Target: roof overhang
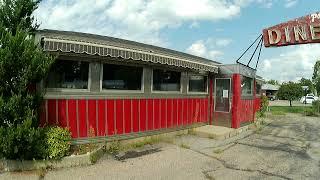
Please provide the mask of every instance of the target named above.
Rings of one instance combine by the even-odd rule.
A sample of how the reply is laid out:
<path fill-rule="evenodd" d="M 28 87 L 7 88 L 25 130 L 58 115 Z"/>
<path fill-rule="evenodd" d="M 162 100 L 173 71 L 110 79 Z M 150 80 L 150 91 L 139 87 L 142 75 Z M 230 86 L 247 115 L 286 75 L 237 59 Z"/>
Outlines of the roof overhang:
<path fill-rule="evenodd" d="M 218 67 L 212 63 L 203 63 L 192 59 L 182 58 L 176 57 L 171 55 L 155 53 L 151 51 L 140 50 L 136 48 L 134 49 L 129 48 L 122 46 L 117 46 L 111 45 L 106 42 L 104 43 L 100 41 L 98 42 L 92 42 L 84 41 L 80 38 L 76 40 L 68 39 L 61 38 L 61 36 L 52 36 L 40 33 L 41 43 L 44 51 L 51 52 L 60 52 L 82 54 L 95 55 L 107 57 L 107 56 L 111 57 L 127 59 L 161 64 L 165 65 L 181 67 L 186 68 L 202 71 L 218 73 Z"/>

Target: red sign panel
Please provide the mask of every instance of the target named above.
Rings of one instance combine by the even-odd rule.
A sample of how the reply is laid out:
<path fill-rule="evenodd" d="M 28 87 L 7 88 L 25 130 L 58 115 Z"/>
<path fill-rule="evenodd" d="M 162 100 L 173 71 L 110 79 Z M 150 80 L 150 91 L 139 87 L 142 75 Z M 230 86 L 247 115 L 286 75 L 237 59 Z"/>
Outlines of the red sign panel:
<path fill-rule="evenodd" d="M 320 43 L 320 12 L 318 12 L 299 18 L 267 28 L 263 30 L 263 35 L 264 43 L 265 47 L 280 46 L 294 45 L 299 44 L 316 43 Z"/>

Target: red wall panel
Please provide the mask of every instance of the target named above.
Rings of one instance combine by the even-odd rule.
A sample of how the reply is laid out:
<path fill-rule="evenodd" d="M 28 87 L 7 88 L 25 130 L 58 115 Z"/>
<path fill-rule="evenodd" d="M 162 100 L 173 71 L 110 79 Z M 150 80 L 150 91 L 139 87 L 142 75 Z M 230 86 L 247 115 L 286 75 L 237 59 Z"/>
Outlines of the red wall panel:
<path fill-rule="evenodd" d="M 115 133 L 115 127 L 114 129 L 115 123 L 114 124 L 115 119 L 114 104 L 115 101 L 110 99 L 111 100 L 105 100 L 107 101 L 106 105 L 108 106 L 106 107 L 107 113 L 107 129 L 108 135 L 114 135 Z"/>
<path fill-rule="evenodd" d="M 177 99 L 173 99 L 173 127 L 177 127 L 178 125 L 178 100 Z"/>
<path fill-rule="evenodd" d="M 140 131 L 146 131 L 147 121 L 147 110 L 146 103 L 146 99 L 141 99 L 140 102 L 140 112 L 139 110 L 140 114 Z"/>
<path fill-rule="evenodd" d="M 124 125 L 125 129 L 124 132 L 126 133 L 130 133 L 132 129 L 131 114 L 131 99 L 128 100 L 127 98 L 125 101 L 124 99 L 124 118 L 123 116 L 124 121 Z"/>
<path fill-rule="evenodd" d="M 183 111 L 182 113 L 182 102 L 183 104 L 182 99 L 178 99 L 177 101 L 178 105 L 178 126 L 182 126 L 183 125 L 182 122 L 183 122 L 182 117 L 183 119 L 182 115 Z"/>
<path fill-rule="evenodd" d="M 160 113 L 161 113 L 160 119 L 161 123 L 161 128 L 166 128 L 166 123 L 167 113 L 166 115 L 167 111 L 167 105 L 166 103 L 167 99 L 161 99 L 160 102 L 161 109 Z"/>
<path fill-rule="evenodd" d="M 161 123 L 160 118 L 160 100 L 158 99 L 154 99 L 154 127 L 155 129 L 159 129 L 161 127 L 160 124 Z"/>
<path fill-rule="evenodd" d="M 182 114 L 183 118 L 183 123 L 184 127 L 186 125 L 188 125 L 187 117 L 189 116 L 187 116 L 188 112 L 188 108 L 187 110 L 188 106 L 188 102 L 187 99 L 182 99 L 182 105 L 183 111 L 182 109 L 183 113 L 183 116 Z"/>
<path fill-rule="evenodd" d="M 153 130 L 154 128 L 153 122 L 154 124 L 153 117 L 153 99 L 148 99 L 147 102 L 147 116 L 148 124 L 147 122 L 148 126 L 147 129 L 149 130 Z"/>
<path fill-rule="evenodd" d="M 57 100 L 53 99 L 49 99 L 48 102 L 48 124 L 51 125 L 55 125 L 57 124 L 56 103 Z"/>
<path fill-rule="evenodd" d="M 167 119 L 166 117 L 167 121 L 167 128 L 171 128 L 173 124 L 173 100 L 171 99 L 167 99 Z"/>
<path fill-rule="evenodd" d="M 77 116 L 77 111 L 76 106 L 77 100 L 71 99 L 67 101 L 68 105 L 68 115 L 69 125 L 69 129 L 73 138 L 75 138 L 79 137 L 78 133 Z"/>
<path fill-rule="evenodd" d="M 116 102 L 116 108 L 115 106 L 116 112 L 115 114 L 116 118 L 116 133 L 119 134 L 123 134 L 124 130 L 123 123 L 123 116 L 124 112 L 123 105 L 123 100 L 121 99 L 115 100 Z"/>
<path fill-rule="evenodd" d="M 97 109 L 96 104 L 96 100 L 87 100 L 88 102 L 88 124 L 89 136 L 91 137 L 95 137 L 97 134 L 97 118 L 96 111 Z"/>
<path fill-rule="evenodd" d="M 98 125 L 97 136 L 105 136 L 106 134 L 106 111 L 105 113 L 106 107 L 106 102 L 107 101 L 99 99 L 101 100 L 98 100 L 98 111 L 97 109 L 98 113 L 97 115 L 98 117 Z"/>
<path fill-rule="evenodd" d="M 139 132 L 139 100 L 137 99 L 133 99 L 132 102 L 132 116 L 133 120 L 132 118 L 133 126 L 133 132 Z"/>
<path fill-rule="evenodd" d="M 88 133 L 87 135 L 88 130 L 87 123 L 87 111 L 86 102 L 88 101 L 84 100 L 78 100 L 78 111 L 79 115 L 78 113 L 79 123 L 79 137 L 87 137 Z"/>
<path fill-rule="evenodd" d="M 59 126 L 64 127 L 68 127 L 68 126 L 67 123 L 68 125 L 66 114 L 66 100 L 64 99 L 59 99 L 58 102 L 58 116 Z"/>

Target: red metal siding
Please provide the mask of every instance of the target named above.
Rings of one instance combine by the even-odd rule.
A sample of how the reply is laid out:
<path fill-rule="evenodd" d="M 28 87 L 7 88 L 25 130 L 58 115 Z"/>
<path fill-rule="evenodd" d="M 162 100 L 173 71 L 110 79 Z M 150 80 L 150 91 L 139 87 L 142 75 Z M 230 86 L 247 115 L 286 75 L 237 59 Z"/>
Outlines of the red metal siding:
<path fill-rule="evenodd" d="M 123 114 L 124 124 L 125 129 L 124 132 L 127 133 L 131 133 L 132 128 L 131 119 L 131 100 L 124 100 L 124 116 Z"/>
<path fill-rule="evenodd" d="M 88 135 L 92 137 L 96 136 L 97 132 L 97 118 L 96 111 L 97 109 L 96 104 L 96 100 L 87 100 L 88 106 L 88 110 L 87 108 L 88 114 L 88 127 L 89 133 Z"/>
<path fill-rule="evenodd" d="M 107 104 L 106 102 L 107 108 L 106 106 L 107 114 L 107 127 L 108 135 L 112 135 L 116 134 L 115 131 L 114 124 L 115 126 L 114 121 L 115 117 L 113 116 L 115 116 L 114 107 L 114 100 L 107 100 Z"/>
<path fill-rule="evenodd" d="M 132 120 L 133 132 L 138 132 L 139 130 L 139 100 L 135 99 L 133 99 L 132 102 Z"/>
<path fill-rule="evenodd" d="M 208 122 L 208 109 L 209 107 L 207 98 L 192 98 L 180 99 L 176 98 L 174 99 L 101 99 L 97 100 L 93 99 L 67 99 L 61 99 L 57 100 L 53 99 L 45 100 L 43 104 L 41 115 L 41 125 L 45 125 L 47 117 L 48 119 L 49 125 L 57 125 L 69 128 L 73 138 L 78 138 L 109 135 L 134 133 L 139 132 L 144 132 L 150 130 L 156 130 L 184 126 L 200 122 Z"/>
<path fill-rule="evenodd" d="M 97 105 L 98 103 L 98 110 L 97 108 L 98 115 L 97 113 L 98 118 L 98 122 L 97 127 L 98 127 L 97 136 L 105 136 L 107 134 L 106 131 L 106 109 L 105 104 L 106 106 L 106 101 L 104 100 L 96 100 L 98 101 Z"/>
<path fill-rule="evenodd" d="M 115 100 L 116 104 L 115 109 L 116 122 L 115 120 L 116 126 L 116 131 L 117 129 L 116 133 L 119 134 L 123 134 L 124 130 L 123 132 L 123 100 Z"/>
<path fill-rule="evenodd" d="M 140 102 L 140 110 L 139 108 L 140 116 L 140 131 L 146 131 L 147 121 L 147 110 L 146 103 L 146 99 L 141 99 Z"/>
<path fill-rule="evenodd" d="M 77 117 L 77 113 L 76 106 L 77 100 L 74 100 L 72 99 L 67 101 L 68 105 L 68 115 L 69 125 L 69 129 L 73 138 L 75 138 L 79 137 L 78 132 Z"/>
<path fill-rule="evenodd" d="M 154 113 L 153 109 L 154 105 L 153 103 L 153 99 L 148 99 L 147 102 L 148 106 L 147 104 L 147 119 L 148 125 L 147 129 L 149 130 L 153 130 L 154 128 L 154 120 L 153 113 Z"/>
<path fill-rule="evenodd" d="M 78 100 L 78 110 L 79 126 L 79 137 L 87 137 L 87 131 L 88 133 L 87 124 L 87 100 Z"/>

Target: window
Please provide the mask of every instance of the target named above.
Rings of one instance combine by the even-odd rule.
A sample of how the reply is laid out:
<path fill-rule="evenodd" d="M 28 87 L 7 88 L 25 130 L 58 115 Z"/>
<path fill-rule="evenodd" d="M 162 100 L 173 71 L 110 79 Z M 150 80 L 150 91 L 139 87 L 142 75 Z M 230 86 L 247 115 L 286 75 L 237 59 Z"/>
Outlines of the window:
<path fill-rule="evenodd" d="M 207 76 L 196 75 L 193 75 L 189 76 L 189 90 L 187 91 L 192 92 L 207 92 Z"/>
<path fill-rule="evenodd" d="M 258 95 L 258 97 L 261 93 L 261 84 L 257 83 L 256 84 L 256 95 Z"/>
<path fill-rule="evenodd" d="M 153 90 L 158 91 L 180 91 L 180 86 L 181 72 L 171 71 L 166 70 L 154 69 L 153 72 Z"/>
<path fill-rule="evenodd" d="M 253 79 L 248 77 L 243 76 L 242 78 L 241 85 L 242 96 L 249 96 L 253 95 Z"/>
<path fill-rule="evenodd" d="M 141 67 L 127 66 L 122 65 L 104 64 L 103 67 L 102 88 L 102 89 L 113 90 L 141 90 L 142 85 L 141 84 L 142 80 L 143 68 Z"/>
<path fill-rule="evenodd" d="M 47 80 L 47 87 L 50 88 L 61 88 L 80 89 L 88 89 L 89 62 L 77 61 L 57 60 L 50 69 Z"/>

